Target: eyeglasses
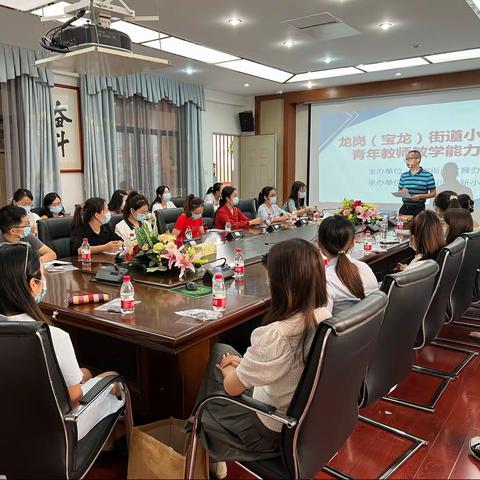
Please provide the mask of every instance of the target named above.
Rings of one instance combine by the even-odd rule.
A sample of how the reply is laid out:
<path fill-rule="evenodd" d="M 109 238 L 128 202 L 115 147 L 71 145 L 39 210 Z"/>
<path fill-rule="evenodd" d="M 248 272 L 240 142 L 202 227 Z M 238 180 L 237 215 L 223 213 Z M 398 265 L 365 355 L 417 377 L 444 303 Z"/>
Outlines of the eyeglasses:
<path fill-rule="evenodd" d="M 21 246 L 25 246 L 26 247 L 25 252 L 25 258 L 24 273 L 26 277 L 27 275 L 28 254 L 30 246 L 31 245 L 27 242 L 21 241 L 19 241 L 14 243 L 6 242 L 0 242 L 0 248 L 11 247 Z"/>

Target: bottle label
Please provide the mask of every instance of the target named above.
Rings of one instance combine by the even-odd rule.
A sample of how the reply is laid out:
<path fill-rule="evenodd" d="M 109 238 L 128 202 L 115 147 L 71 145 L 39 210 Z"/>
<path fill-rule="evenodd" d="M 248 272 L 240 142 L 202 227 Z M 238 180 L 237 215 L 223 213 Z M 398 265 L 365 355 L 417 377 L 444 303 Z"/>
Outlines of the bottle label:
<path fill-rule="evenodd" d="M 372 251 L 372 249 L 373 247 L 371 243 L 365 243 L 364 246 L 364 251 Z"/>
<path fill-rule="evenodd" d="M 244 274 L 244 265 L 236 265 L 234 268 L 234 272 L 237 274 Z"/>
<path fill-rule="evenodd" d="M 212 303 L 213 307 L 218 308 L 225 308 L 226 306 L 226 297 L 216 297 L 218 298 L 213 297 L 212 299 Z"/>
<path fill-rule="evenodd" d="M 135 307 L 135 303 L 134 299 L 121 299 L 121 309 L 124 310 L 133 310 Z"/>
<path fill-rule="evenodd" d="M 81 258 L 83 262 L 87 262 L 91 260 L 91 256 L 90 252 L 86 252 L 84 253 L 82 252 Z"/>

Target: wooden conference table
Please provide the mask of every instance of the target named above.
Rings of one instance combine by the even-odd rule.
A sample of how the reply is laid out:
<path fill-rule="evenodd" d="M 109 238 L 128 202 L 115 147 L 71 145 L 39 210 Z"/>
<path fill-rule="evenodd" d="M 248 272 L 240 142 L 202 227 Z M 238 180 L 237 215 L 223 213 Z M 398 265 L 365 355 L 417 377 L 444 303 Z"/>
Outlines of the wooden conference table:
<path fill-rule="evenodd" d="M 218 244 L 217 258 L 225 257 L 231 263 L 237 246 L 242 248 L 246 265 L 244 279 L 227 279 L 227 307 L 221 319 L 203 322 L 176 314 L 176 312 L 196 308 L 211 309 L 211 297 L 196 298 L 186 297 L 173 292 L 159 283 L 175 282 L 174 277 L 164 277 L 133 272 L 136 300 L 140 301 L 133 315 L 95 311 L 98 304 L 67 306 L 66 298 L 72 294 L 92 292 L 108 293 L 111 299 L 119 296 L 119 287 L 93 282 L 94 273 L 105 263 L 112 263 L 112 255 L 94 255 L 90 271 L 83 270 L 77 259 L 70 259 L 80 270 L 47 273 L 48 291 L 41 307 L 49 315 L 55 314 L 55 323 L 70 333 L 80 364 L 97 372 L 107 370 L 118 370 L 128 381 L 135 413 L 146 421 L 171 416 L 183 419 L 190 414 L 209 356 L 210 346 L 219 336 L 263 315 L 269 307 L 270 299 L 262 256 L 270 250 L 271 245 L 290 238 L 298 237 L 311 241 L 315 239 L 318 225 L 310 224 L 298 228 L 265 234 L 260 228 L 247 231 L 244 238 L 229 243 L 223 242 L 224 234 L 214 233 Z M 414 256 L 405 239 L 400 243 L 388 245 L 386 249 L 364 256 L 361 244 L 352 254 L 366 261 L 376 273 L 387 273 L 400 261 Z"/>

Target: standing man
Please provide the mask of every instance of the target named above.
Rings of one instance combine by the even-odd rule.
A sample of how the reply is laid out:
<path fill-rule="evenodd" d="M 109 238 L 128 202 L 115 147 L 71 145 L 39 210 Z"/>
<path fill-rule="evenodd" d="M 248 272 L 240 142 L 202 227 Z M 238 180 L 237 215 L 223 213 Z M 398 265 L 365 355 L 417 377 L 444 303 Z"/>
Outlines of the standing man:
<path fill-rule="evenodd" d="M 421 158 L 421 153 L 416 150 L 412 150 L 407 153 L 406 162 L 409 171 L 401 174 L 399 185 L 399 190 L 408 190 L 411 198 L 403 198 L 403 204 L 399 212 L 400 215 L 410 215 L 415 216 L 425 210 L 425 200 L 436 196 L 436 187 L 434 178 L 432 174 L 426 171 L 420 166 Z"/>

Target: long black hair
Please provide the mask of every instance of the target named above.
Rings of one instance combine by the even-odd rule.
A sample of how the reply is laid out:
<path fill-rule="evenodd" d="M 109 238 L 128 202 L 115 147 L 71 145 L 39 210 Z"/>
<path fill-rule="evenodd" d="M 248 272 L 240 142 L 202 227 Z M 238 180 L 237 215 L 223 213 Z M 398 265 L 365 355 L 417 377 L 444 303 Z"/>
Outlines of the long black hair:
<path fill-rule="evenodd" d="M 303 208 L 305 204 L 305 198 L 299 199 L 298 194 L 301 188 L 305 187 L 306 189 L 306 184 L 303 182 L 299 181 L 295 181 L 292 185 L 289 196 L 288 195 L 287 202 L 290 198 L 291 199 L 293 200 L 295 204 L 295 208 L 298 210 Z"/>
<path fill-rule="evenodd" d="M 227 186 L 223 188 L 221 196 L 219 203 L 220 208 L 221 207 L 227 203 L 227 198 L 231 196 L 233 193 L 233 192 L 237 190 L 235 187 L 231 186 Z"/>
<path fill-rule="evenodd" d="M 128 195 L 123 211 L 123 215 L 124 219 L 128 219 L 130 215 L 130 209 L 136 210 L 140 210 L 139 209 L 146 205 L 148 207 L 149 204 L 148 201 L 144 195 L 142 195 L 135 191 L 131 191 Z"/>
<path fill-rule="evenodd" d="M 106 201 L 102 198 L 96 197 L 88 199 L 83 205 L 76 205 L 75 211 L 71 227 L 72 231 L 84 225 L 89 223 L 96 213 L 102 213 L 105 207 Z"/>
<path fill-rule="evenodd" d="M 111 212 L 120 213 L 122 209 L 123 199 L 127 196 L 127 192 L 123 190 L 115 190 L 108 204 L 108 208 Z"/>
<path fill-rule="evenodd" d="M 165 185 L 160 185 L 162 186 L 157 187 L 156 192 L 156 197 L 152 203 L 150 207 L 151 210 L 156 203 L 161 203 L 162 201 L 162 197 L 165 192 L 166 189 L 168 189 L 170 193 L 170 189 L 169 187 Z"/>
<path fill-rule="evenodd" d="M 201 198 L 197 197 L 193 194 L 189 194 L 186 198 L 184 204 L 184 213 L 187 217 L 191 217 L 192 215 L 193 210 L 203 206 L 203 201 Z"/>
<path fill-rule="evenodd" d="M 217 182 L 207 190 L 206 195 L 213 194 L 220 192 L 220 191 L 222 187 L 223 183 L 219 182 Z"/>
<path fill-rule="evenodd" d="M 458 200 L 457 193 L 453 191 L 448 191 L 448 190 L 440 193 L 435 197 L 434 202 L 434 206 L 443 212 L 450 208 L 460 208 L 460 204 Z"/>
<path fill-rule="evenodd" d="M 475 202 L 472 199 L 468 194 L 462 194 L 458 195 L 458 201 L 460 205 L 460 207 L 467 210 L 468 212 L 473 213 L 474 211 Z"/>
<path fill-rule="evenodd" d="M 43 208 L 41 213 L 49 218 L 53 218 L 53 214 L 50 210 L 49 208 L 52 203 L 58 198 L 61 202 L 61 197 L 55 192 L 51 192 L 47 194 L 46 194 L 43 200 Z M 58 215 L 62 216 L 65 215 L 65 211 L 62 205 L 62 210 Z"/>
<path fill-rule="evenodd" d="M 341 281 L 355 297 L 361 299 L 365 298 L 365 293 L 363 283 L 357 266 L 350 261 L 347 256 L 347 251 L 355 236 L 355 229 L 353 224 L 346 218 L 340 215 L 336 215 L 323 220 L 319 227 L 318 234 L 318 245 L 332 255 L 337 256 L 336 273 Z"/>
<path fill-rule="evenodd" d="M 27 314 L 35 320 L 50 323 L 49 319 L 44 315 L 33 297 L 29 284 L 30 280 L 34 278 L 40 281 L 42 277 L 41 273 L 40 258 L 37 252 L 31 248 L 29 244 L 21 243 L 14 243 L 0 246 L 0 277 L 2 280 L 0 283 L 0 314 L 7 316 L 22 314 Z"/>
<path fill-rule="evenodd" d="M 258 204 L 259 206 L 263 204 L 265 202 L 265 198 L 263 197 L 268 197 L 269 193 L 273 190 L 275 190 L 275 188 L 271 186 L 265 186 L 261 191 L 259 194 L 258 200 Z"/>

